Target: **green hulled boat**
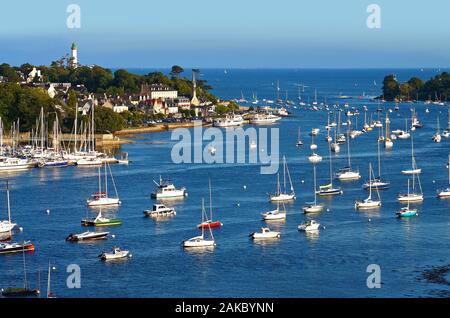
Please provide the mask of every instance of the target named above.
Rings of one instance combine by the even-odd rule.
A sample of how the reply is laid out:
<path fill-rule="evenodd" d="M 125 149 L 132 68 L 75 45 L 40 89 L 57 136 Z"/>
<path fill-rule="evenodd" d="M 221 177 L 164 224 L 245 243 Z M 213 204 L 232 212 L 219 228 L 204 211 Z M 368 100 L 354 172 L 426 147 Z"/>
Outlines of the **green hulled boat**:
<path fill-rule="evenodd" d="M 80 223 L 84 226 L 113 226 L 120 225 L 122 224 L 122 220 L 115 218 L 111 219 L 103 217 L 100 211 L 99 213 L 95 219 L 83 219 Z"/>
<path fill-rule="evenodd" d="M 7 297 L 20 297 L 35 296 L 40 294 L 38 293 L 40 293 L 38 289 L 32 289 L 24 288 L 10 287 L 12 288 L 7 288 L 4 290 L 2 290 L 2 296 Z"/>

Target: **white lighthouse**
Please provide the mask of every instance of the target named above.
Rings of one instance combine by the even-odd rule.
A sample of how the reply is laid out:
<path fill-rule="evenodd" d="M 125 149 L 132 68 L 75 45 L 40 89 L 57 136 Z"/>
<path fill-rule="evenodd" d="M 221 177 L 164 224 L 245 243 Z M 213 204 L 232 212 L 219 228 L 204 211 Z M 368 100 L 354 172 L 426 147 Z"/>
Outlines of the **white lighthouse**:
<path fill-rule="evenodd" d="M 72 68 L 77 68 L 78 64 L 77 53 L 77 47 L 75 43 L 76 42 L 73 42 L 71 48 L 71 55 L 69 61 L 69 67 Z"/>

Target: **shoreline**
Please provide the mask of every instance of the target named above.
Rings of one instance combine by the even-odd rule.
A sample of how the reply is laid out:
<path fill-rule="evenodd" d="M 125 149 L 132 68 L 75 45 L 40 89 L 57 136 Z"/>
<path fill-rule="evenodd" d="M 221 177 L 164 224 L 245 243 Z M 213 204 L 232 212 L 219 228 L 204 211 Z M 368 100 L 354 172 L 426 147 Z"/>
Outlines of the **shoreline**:
<path fill-rule="evenodd" d="M 195 122 L 187 122 L 183 123 L 163 123 L 157 124 L 147 127 L 140 127 L 123 129 L 114 133 L 114 136 L 133 136 L 131 135 L 150 133 L 166 131 L 178 128 L 191 128 L 195 126 Z M 202 127 L 209 127 L 213 125 L 209 123 L 202 123 Z"/>

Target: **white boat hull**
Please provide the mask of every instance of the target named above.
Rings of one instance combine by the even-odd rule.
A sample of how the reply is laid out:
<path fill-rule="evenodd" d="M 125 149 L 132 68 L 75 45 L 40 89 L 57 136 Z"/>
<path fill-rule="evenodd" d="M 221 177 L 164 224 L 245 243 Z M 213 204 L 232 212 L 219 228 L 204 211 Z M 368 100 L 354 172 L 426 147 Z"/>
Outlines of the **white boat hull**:
<path fill-rule="evenodd" d="M 401 195 L 398 197 L 398 201 L 402 203 L 422 202 L 424 199 L 422 194 L 411 194 L 407 195 Z"/>
<path fill-rule="evenodd" d="M 97 200 L 87 200 L 87 202 L 88 206 L 92 207 L 99 206 L 103 206 L 120 205 L 121 203 L 122 202 L 118 199 L 120 198 L 101 198 Z"/>
<path fill-rule="evenodd" d="M 284 193 L 276 195 L 271 195 L 270 197 L 270 201 L 273 202 L 287 201 L 294 200 L 295 198 L 295 194 L 282 194 Z"/>

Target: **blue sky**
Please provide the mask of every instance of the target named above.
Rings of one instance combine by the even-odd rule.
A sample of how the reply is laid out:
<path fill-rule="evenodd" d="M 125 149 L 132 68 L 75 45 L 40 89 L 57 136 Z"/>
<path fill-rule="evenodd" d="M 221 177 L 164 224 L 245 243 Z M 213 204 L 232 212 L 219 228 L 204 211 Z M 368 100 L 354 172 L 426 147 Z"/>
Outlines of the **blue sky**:
<path fill-rule="evenodd" d="M 48 0 L 32 1 L 18 0 L 1 4 L 2 14 L 0 21 L 0 61 L 16 65 L 28 62 L 35 64 L 47 64 L 65 54 L 73 40 L 77 42 L 79 49 L 79 59 L 81 64 L 97 64 L 109 67 L 169 67 L 175 63 L 186 67 L 297 68 L 402 67 L 450 67 L 450 0 L 413 1 L 401 0 L 271 0 L 189 0 L 130 0 L 126 1 L 86 0 Z M 81 6 L 81 29 L 69 29 L 66 25 L 67 14 L 66 9 L 71 2 Z M 377 3 L 381 8 L 381 29 L 369 29 L 366 24 L 368 4 Z"/>

